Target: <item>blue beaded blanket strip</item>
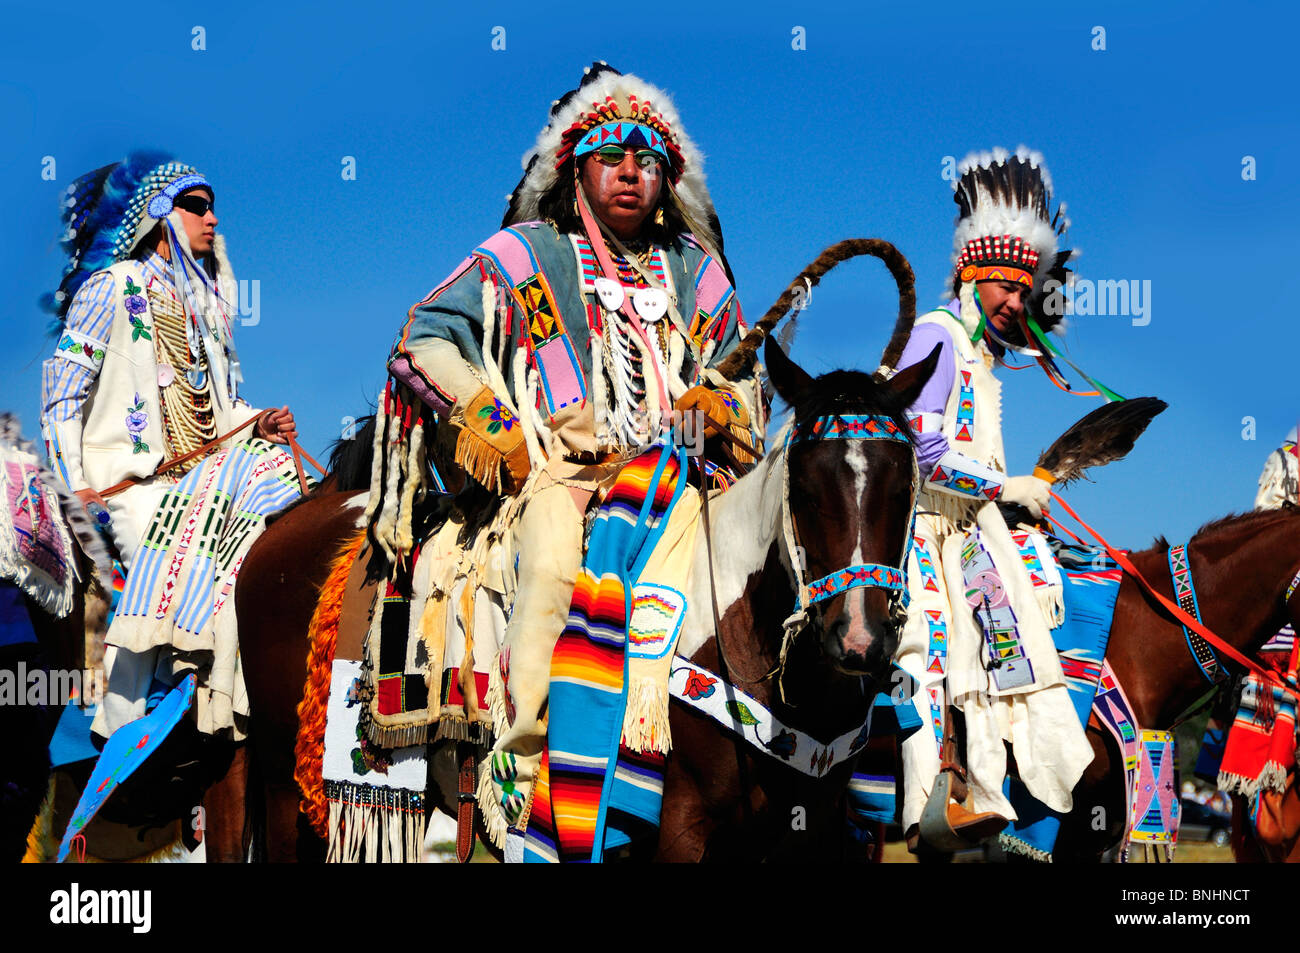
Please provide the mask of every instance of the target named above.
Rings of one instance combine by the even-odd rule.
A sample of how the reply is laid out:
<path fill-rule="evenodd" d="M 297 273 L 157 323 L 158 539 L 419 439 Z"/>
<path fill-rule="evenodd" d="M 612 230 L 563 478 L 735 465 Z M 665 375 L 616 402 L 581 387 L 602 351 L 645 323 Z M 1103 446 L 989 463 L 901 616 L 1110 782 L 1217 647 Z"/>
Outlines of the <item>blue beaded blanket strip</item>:
<path fill-rule="evenodd" d="M 1179 607 L 1201 622 L 1186 545 L 1170 546 L 1168 560 Z M 1184 625 L 1185 636 L 1189 649 L 1203 676 L 1213 685 L 1222 676 L 1222 667 L 1212 648 L 1204 638 Z"/>

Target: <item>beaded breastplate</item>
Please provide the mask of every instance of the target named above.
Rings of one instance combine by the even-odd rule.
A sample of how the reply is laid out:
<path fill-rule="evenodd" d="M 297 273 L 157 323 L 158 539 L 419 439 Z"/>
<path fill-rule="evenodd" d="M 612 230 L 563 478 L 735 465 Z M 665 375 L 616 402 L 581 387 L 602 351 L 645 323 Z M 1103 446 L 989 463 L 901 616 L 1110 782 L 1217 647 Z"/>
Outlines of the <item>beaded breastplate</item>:
<path fill-rule="evenodd" d="M 217 437 L 216 424 L 212 408 L 212 386 L 204 351 L 199 347 L 197 359 L 191 355 L 186 326 L 186 317 L 180 302 L 170 295 L 151 286 L 147 292 L 154 323 L 154 341 L 159 373 L 159 386 L 162 426 L 169 458 L 183 455 L 199 448 Z M 176 468 L 176 475 L 186 472 L 202 462 L 202 457 L 196 457 Z"/>

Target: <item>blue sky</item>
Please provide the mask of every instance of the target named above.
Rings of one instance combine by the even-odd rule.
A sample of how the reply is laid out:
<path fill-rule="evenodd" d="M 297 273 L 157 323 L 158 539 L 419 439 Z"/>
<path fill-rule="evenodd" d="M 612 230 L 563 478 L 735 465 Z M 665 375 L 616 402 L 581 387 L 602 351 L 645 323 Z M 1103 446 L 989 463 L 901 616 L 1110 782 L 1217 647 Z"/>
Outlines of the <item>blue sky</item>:
<path fill-rule="evenodd" d="M 286 9 L 187 4 L 126 11 L 115 6 L 6 4 L 0 46 L 0 114 L 7 132 L 0 156 L 0 259 L 8 263 L 0 405 L 20 412 L 29 435 L 38 431 L 40 363 L 53 349 L 36 298 L 56 285 L 62 264 L 56 244 L 58 194 L 76 176 L 139 147 L 166 147 L 210 176 L 237 277 L 260 282 L 260 323 L 236 332 L 250 401 L 292 405 L 308 450 L 317 455 L 382 387 L 384 358 L 407 309 L 496 227 L 551 100 L 576 84 L 583 66 L 598 58 L 668 89 L 701 148 L 746 313 L 755 320 L 820 248 L 847 236 L 891 239 L 913 262 L 922 306 L 937 305 L 948 276 L 954 210 L 943 158 L 995 145 L 1041 149 L 1070 214 L 1082 278 L 1150 281 L 1150 324 L 1135 327 L 1130 316 L 1075 317 L 1067 342 L 1076 360 L 1125 396 L 1158 395 L 1170 404 L 1130 457 L 1068 493 L 1071 503 L 1117 544 L 1141 548 L 1157 533 L 1183 539 L 1205 520 L 1250 507 L 1262 462 L 1300 415 L 1295 383 L 1299 352 L 1285 279 L 1295 273 L 1298 130 L 1291 44 L 1298 17 L 1293 5 L 1180 3 L 1135 10 L 1132 3 L 1061 3 L 1002 8 L 981 23 L 974 4 L 545 4 L 393 5 L 323 2 Z M 802 317 L 793 356 L 814 374 L 842 365 L 874 370 L 897 309 L 891 280 L 877 262 L 846 264 L 818 288 Z M 1039 450 L 1096 403 L 1056 391 L 1036 369 L 1004 376 L 1003 425 L 1012 472 L 1028 472 Z M 343 156 L 356 157 L 356 180 L 341 178 Z M 54 156 L 56 180 L 41 179 L 43 157 Z M 192 50 L 193 27 L 204 27 L 206 50 Z M 793 28 L 804 27 L 807 49 L 792 50 Z M 505 27 L 505 50 L 491 49 L 495 26 Z M 1254 156 L 1256 178 L 1242 179 L 1243 157 Z M 1243 418 L 1254 418 L 1257 440 L 1243 440 Z M 1092 49 L 1096 26 L 1104 27 L 1106 50 Z"/>

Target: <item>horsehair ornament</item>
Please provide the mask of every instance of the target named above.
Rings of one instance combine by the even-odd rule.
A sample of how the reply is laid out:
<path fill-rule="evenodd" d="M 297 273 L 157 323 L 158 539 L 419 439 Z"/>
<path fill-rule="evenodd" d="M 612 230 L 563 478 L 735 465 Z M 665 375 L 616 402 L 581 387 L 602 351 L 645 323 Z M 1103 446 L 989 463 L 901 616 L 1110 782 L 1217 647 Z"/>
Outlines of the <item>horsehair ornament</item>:
<path fill-rule="evenodd" d="M 828 247 L 809 265 L 798 274 L 784 292 L 737 346 L 718 366 L 718 372 L 731 381 L 747 372 L 754 364 L 758 348 L 764 339 L 789 312 L 797 295 L 801 296 L 819 283 L 822 277 L 842 262 L 864 255 L 880 258 L 888 267 L 896 282 L 899 294 L 899 313 L 893 333 L 882 357 L 882 365 L 892 368 L 901 356 L 916 317 L 915 277 L 907 258 L 891 242 L 873 238 L 844 239 Z"/>

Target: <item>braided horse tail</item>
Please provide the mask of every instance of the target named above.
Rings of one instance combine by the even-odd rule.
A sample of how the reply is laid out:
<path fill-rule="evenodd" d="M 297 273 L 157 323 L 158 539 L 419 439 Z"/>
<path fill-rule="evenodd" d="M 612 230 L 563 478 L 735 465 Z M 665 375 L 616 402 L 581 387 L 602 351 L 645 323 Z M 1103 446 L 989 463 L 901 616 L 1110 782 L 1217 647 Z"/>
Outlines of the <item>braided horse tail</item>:
<path fill-rule="evenodd" d="M 787 314 L 801 290 L 817 285 L 822 277 L 842 262 L 865 254 L 880 258 L 888 267 L 896 282 L 899 294 L 899 312 L 893 333 L 882 357 L 882 365 L 892 368 L 899 359 L 909 337 L 916 315 L 915 280 L 913 270 L 904 255 L 891 243 L 881 239 L 861 238 L 843 240 L 827 248 L 791 282 L 789 286 L 734 350 L 718 366 L 719 373 L 731 381 L 749 371 L 753 365 L 757 351 L 764 339 Z"/>

